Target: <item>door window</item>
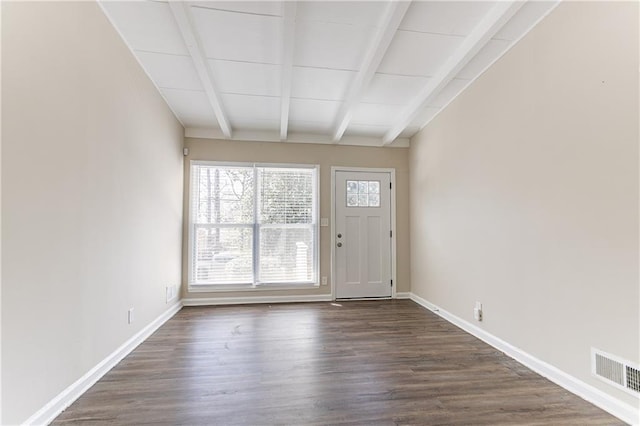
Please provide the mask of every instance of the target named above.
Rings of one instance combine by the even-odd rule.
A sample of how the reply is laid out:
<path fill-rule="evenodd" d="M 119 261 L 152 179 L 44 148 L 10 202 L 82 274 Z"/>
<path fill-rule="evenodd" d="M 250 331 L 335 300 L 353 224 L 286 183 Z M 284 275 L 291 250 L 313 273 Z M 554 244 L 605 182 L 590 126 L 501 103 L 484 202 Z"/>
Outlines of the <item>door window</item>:
<path fill-rule="evenodd" d="M 346 180 L 346 207 L 380 207 L 380 181 L 356 180 Z"/>

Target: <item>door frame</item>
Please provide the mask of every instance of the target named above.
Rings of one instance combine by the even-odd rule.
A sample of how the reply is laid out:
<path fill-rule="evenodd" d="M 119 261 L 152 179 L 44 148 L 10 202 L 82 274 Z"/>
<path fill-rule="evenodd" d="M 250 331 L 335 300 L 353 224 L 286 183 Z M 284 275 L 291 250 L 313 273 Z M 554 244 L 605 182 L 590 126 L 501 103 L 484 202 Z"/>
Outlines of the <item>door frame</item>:
<path fill-rule="evenodd" d="M 336 228 L 336 205 L 335 194 L 336 172 L 374 172 L 389 173 L 391 185 L 390 211 L 391 229 L 392 233 L 391 242 L 391 277 L 393 284 L 391 290 L 391 298 L 396 300 L 397 288 L 396 265 L 396 240 L 397 236 L 396 227 L 396 189 L 395 168 L 370 168 L 339 166 L 331 166 L 331 215 L 330 219 L 331 245 L 331 269 L 330 273 L 331 283 L 331 299 L 336 301 L 336 280 L 337 276 L 336 269 Z"/>

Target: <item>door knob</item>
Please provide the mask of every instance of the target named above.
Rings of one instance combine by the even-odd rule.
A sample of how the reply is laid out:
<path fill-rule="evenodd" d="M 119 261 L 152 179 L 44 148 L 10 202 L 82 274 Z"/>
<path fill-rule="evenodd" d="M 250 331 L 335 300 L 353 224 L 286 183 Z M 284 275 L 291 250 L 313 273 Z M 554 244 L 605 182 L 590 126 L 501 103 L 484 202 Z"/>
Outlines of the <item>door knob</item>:
<path fill-rule="evenodd" d="M 337 247 L 342 247 L 342 243 L 340 242 L 338 242 L 337 245 Z"/>

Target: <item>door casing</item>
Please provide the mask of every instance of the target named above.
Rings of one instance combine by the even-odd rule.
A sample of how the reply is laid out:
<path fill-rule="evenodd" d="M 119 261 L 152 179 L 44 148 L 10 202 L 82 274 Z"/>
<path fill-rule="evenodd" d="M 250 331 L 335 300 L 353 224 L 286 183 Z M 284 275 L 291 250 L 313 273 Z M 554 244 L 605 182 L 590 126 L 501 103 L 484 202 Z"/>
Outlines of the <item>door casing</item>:
<path fill-rule="evenodd" d="M 391 238 L 391 278 L 393 282 L 391 290 L 391 298 L 395 299 L 397 294 L 396 259 L 396 240 L 397 236 L 396 227 L 396 189 L 395 168 L 367 168 L 340 166 L 331 166 L 331 216 L 330 220 L 331 238 L 331 296 L 332 300 L 336 299 L 336 236 L 336 203 L 335 196 L 336 172 L 380 172 L 389 173 L 392 187 L 391 188 L 390 212 L 392 237 Z"/>

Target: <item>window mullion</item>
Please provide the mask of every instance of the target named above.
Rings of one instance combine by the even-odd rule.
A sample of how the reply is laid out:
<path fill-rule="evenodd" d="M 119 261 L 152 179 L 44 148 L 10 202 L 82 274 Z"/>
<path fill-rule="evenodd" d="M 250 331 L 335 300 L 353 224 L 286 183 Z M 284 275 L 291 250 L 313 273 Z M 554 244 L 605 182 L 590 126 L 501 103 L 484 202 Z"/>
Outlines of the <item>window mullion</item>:
<path fill-rule="evenodd" d="M 261 201 L 261 196 L 260 196 L 258 179 L 259 179 L 258 169 L 254 164 L 253 168 L 254 178 L 253 180 L 254 184 L 253 192 L 254 190 L 254 205 L 253 234 L 253 285 L 255 286 L 259 284 L 259 269 L 260 253 L 259 246 L 260 242 L 259 233 L 260 235 L 258 212 L 258 207 Z"/>

